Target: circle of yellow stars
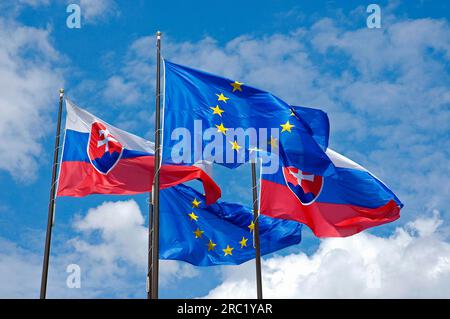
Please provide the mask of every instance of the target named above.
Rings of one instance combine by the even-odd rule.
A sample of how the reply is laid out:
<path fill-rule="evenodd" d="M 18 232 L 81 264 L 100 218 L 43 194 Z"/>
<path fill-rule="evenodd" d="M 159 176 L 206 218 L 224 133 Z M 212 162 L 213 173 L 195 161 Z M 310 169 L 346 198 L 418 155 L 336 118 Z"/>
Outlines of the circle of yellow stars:
<path fill-rule="evenodd" d="M 201 201 L 196 198 L 195 199 L 191 202 L 192 206 L 192 211 L 188 215 L 191 221 L 198 222 L 199 216 L 193 210 L 200 208 Z M 226 248 L 222 249 L 224 256 L 232 256 L 235 248 L 227 244 Z M 208 252 L 215 251 L 217 244 L 212 241 L 214 240 L 210 239 L 206 246 Z M 198 227 L 193 233 L 196 239 L 202 239 L 205 232 Z M 242 249 L 248 246 L 248 240 L 250 239 L 243 236 L 241 240 L 238 243 Z M 248 227 L 250 233 L 254 231 L 255 225 L 252 220 Z"/>
<path fill-rule="evenodd" d="M 220 133 L 226 136 L 228 129 L 223 122 L 223 114 L 226 113 L 225 108 L 221 107 L 221 103 L 224 107 L 231 98 L 227 96 L 222 92 L 215 94 L 217 98 L 217 102 L 215 106 L 211 106 L 210 108 L 213 114 L 218 116 L 221 120 L 220 124 L 214 124 L 217 129 L 217 133 Z M 280 125 L 281 129 L 281 133 L 287 132 L 288 133 L 292 133 L 292 129 L 296 126 L 289 121 L 291 120 L 287 120 L 286 122 Z M 239 92 L 243 92 L 243 88 L 242 86 L 244 83 L 237 81 L 232 82 L 234 83 L 229 83 L 232 89 L 231 93 Z M 232 150 L 238 153 L 243 146 L 239 145 L 237 140 L 229 141 Z M 278 139 L 272 136 L 268 142 L 268 145 L 270 145 L 272 150 L 278 148 Z M 251 153 L 262 150 L 256 147 L 252 147 L 247 150 Z M 292 109 L 289 116 L 297 117 L 293 110 Z"/>

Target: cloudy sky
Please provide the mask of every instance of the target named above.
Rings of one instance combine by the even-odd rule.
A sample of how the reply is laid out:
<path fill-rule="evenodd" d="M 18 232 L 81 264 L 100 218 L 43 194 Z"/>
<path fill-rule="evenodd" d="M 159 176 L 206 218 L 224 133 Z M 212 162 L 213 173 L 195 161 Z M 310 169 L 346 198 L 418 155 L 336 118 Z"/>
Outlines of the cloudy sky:
<path fill-rule="evenodd" d="M 155 63 L 155 31 L 163 30 L 163 56 L 173 61 L 232 78 L 269 91 L 292 104 L 321 108 L 328 113 L 331 124 L 330 147 L 360 163 L 388 184 L 405 205 L 400 220 L 345 239 L 317 240 L 305 226 L 303 243 L 265 257 L 263 263 L 264 294 L 268 297 L 299 298 L 360 297 L 390 298 L 411 297 L 450 297 L 450 161 L 450 36 L 449 5 L 441 1 L 377 1 L 381 8 L 382 29 L 368 29 L 366 7 L 371 2 L 357 1 L 234 0 L 218 2 L 202 0 L 145 1 L 105 0 L 7 0 L 0 3 L 0 224 L 0 298 L 38 298 L 47 213 L 55 125 L 59 88 L 64 87 L 72 100 L 115 126 L 149 138 L 153 127 Z M 93 196 L 81 199 L 58 198 L 49 280 L 48 296 L 54 298 L 86 298 L 90 297 L 145 298 L 147 208 L 145 195 L 135 196 Z M 254 297 L 254 263 L 250 262 L 240 266 L 197 268 L 181 262 L 162 261 L 160 297 Z M 243 167 L 231 173 L 220 167 L 214 173 L 224 192 L 224 199 L 249 205 L 251 201 L 249 167 Z M 81 29 L 68 29 L 66 8 L 69 3 L 80 4 L 82 12 Z M 78 263 L 82 272 L 82 288 L 68 289 L 66 267 Z"/>

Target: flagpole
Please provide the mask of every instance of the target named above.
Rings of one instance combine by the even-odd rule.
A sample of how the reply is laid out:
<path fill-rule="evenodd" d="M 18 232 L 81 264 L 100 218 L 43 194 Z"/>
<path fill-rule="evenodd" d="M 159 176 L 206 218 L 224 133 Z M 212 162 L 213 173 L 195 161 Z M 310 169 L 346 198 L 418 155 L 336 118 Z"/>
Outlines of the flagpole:
<path fill-rule="evenodd" d="M 254 238 L 255 257 L 256 273 L 256 279 L 257 295 L 257 299 L 263 299 L 262 288 L 262 282 L 261 259 L 260 245 L 259 228 L 259 211 L 257 187 L 256 168 L 255 160 L 251 161 L 252 181 L 253 202 L 253 206 Z"/>
<path fill-rule="evenodd" d="M 156 70 L 157 68 L 156 77 L 156 100 L 155 123 L 155 169 L 153 195 L 152 199 L 153 201 L 153 225 L 152 227 L 153 231 L 152 244 L 153 244 L 151 257 L 152 261 L 151 276 L 152 274 L 151 285 L 151 299 L 158 299 L 159 263 L 159 204 L 160 182 L 159 178 L 160 176 L 160 158 L 161 150 L 160 139 L 161 135 L 160 110 L 161 81 L 160 77 L 161 73 L 161 33 L 159 30 L 156 34 L 157 38 L 157 61 Z"/>
<path fill-rule="evenodd" d="M 51 184 L 49 204 L 48 209 L 48 215 L 44 254 L 42 274 L 41 280 L 40 299 L 45 299 L 46 297 L 47 284 L 49 264 L 52 231 L 54 219 L 55 205 L 57 177 L 58 163 L 59 151 L 60 145 L 60 141 L 61 121 L 63 100 L 64 94 L 64 89 L 60 89 L 58 115 L 56 132 L 54 154 L 52 174 L 52 180 Z"/>
<path fill-rule="evenodd" d="M 153 246 L 153 200 L 152 198 L 153 194 L 153 190 L 151 190 L 149 194 L 149 203 L 148 234 L 148 269 L 146 285 L 147 299 L 151 299 L 152 283 L 152 256 L 153 250 L 152 252 Z"/>

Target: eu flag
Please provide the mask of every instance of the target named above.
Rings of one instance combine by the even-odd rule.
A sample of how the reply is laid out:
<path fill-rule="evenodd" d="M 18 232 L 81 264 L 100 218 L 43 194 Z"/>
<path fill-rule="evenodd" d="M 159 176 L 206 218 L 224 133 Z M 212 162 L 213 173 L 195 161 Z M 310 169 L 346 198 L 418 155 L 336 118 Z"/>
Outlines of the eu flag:
<path fill-rule="evenodd" d="M 302 122 L 307 127 L 309 132 L 318 145 L 325 151 L 328 147 L 330 127 L 329 120 L 327 115 L 324 111 L 317 109 L 307 107 L 297 106 L 291 106 L 295 117 Z"/>
<path fill-rule="evenodd" d="M 312 136 L 312 132 L 305 119 L 289 105 L 270 93 L 246 85 L 238 81 L 217 76 L 176 64 L 165 60 L 164 62 L 165 70 L 163 152 L 162 158 L 164 163 L 179 164 L 193 164 L 203 161 L 213 162 L 232 168 L 239 166 L 259 154 L 269 153 L 278 155 L 274 157 L 285 165 L 297 166 L 308 172 L 324 175 L 331 173 L 334 167 L 323 149 Z"/>
<path fill-rule="evenodd" d="M 228 265 L 236 265 L 255 258 L 255 250 L 253 246 L 253 214 L 250 209 L 238 204 L 220 202 L 207 206 L 203 195 L 188 186 L 178 185 L 170 188 L 161 190 L 160 197 L 160 259 L 182 260 L 197 266 Z M 262 255 L 271 253 L 291 245 L 298 244 L 301 240 L 301 232 L 302 224 L 292 221 L 276 219 L 260 215 L 259 224 L 261 251 Z"/>

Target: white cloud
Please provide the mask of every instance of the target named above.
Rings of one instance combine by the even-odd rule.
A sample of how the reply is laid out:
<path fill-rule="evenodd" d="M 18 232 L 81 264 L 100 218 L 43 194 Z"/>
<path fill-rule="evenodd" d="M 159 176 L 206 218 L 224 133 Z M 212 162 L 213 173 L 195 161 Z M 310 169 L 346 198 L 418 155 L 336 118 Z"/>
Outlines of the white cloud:
<path fill-rule="evenodd" d="M 128 201 L 106 202 L 95 208 L 90 209 L 83 217 L 77 216 L 72 225 L 79 235 L 64 242 L 58 244 L 58 238 L 54 238 L 50 263 L 48 297 L 53 298 L 96 298 L 107 295 L 112 297 L 129 298 L 145 296 L 145 285 L 147 266 L 148 231 L 144 223 L 144 218 L 137 203 L 133 200 Z M 42 255 L 28 250 L 0 238 L 0 298 L 36 298 L 39 292 L 42 262 Z M 197 269 L 189 264 L 173 261 L 160 261 L 160 281 L 161 287 L 166 287 L 184 278 L 191 278 L 199 275 Z M 66 267 L 70 264 L 80 265 L 82 278 L 81 289 L 69 289 L 66 285 Z"/>
<path fill-rule="evenodd" d="M 127 82 L 121 77 L 117 76 L 113 76 L 107 80 L 106 87 L 103 94 L 106 99 L 110 101 L 114 101 L 118 99 L 120 100 L 122 105 L 129 105 L 134 104 L 139 102 L 142 96 L 138 92 L 138 88 L 131 82 Z"/>
<path fill-rule="evenodd" d="M 137 204 L 134 200 L 123 202 L 106 202 L 96 208 L 90 209 L 85 217 L 79 220 L 74 223 L 74 228 L 86 236 L 94 232 L 99 232 L 101 239 L 101 244 L 91 244 L 86 240 L 80 240 L 76 239 L 72 240 L 76 250 L 81 253 L 90 255 L 93 258 L 106 263 L 111 263 L 120 258 L 125 260 L 134 265 L 141 266 L 146 264 L 147 249 L 145 248 L 147 244 L 147 230 L 144 226 L 144 219 Z"/>
<path fill-rule="evenodd" d="M 450 298 L 450 245 L 442 236 L 437 228 L 441 221 L 436 211 L 433 217 L 418 219 L 402 228 L 398 228 L 393 235 L 387 238 L 380 237 L 365 233 L 342 239 L 327 239 L 322 241 L 317 251 L 310 256 L 303 253 L 272 257 L 263 261 L 263 285 L 265 297 L 270 298 Z M 254 265 L 249 263 L 238 271 L 230 268 L 224 271 L 224 279 L 222 284 L 210 291 L 206 298 L 255 298 Z"/>
<path fill-rule="evenodd" d="M 0 8 L 2 12 L 6 12 L 11 16 L 17 16 L 22 11 L 27 8 L 38 9 L 41 7 L 47 7 L 51 5 L 63 5 L 58 9 L 65 13 L 65 8 L 70 4 L 74 3 L 80 5 L 83 23 L 90 24 L 95 24 L 100 22 L 104 22 L 110 18 L 119 16 L 120 12 L 117 4 L 115 0 L 76 0 L 72 1 L 52 0 L 17 0 L 1 3 L 0 4 Z"/>
<path fill-rule="evenodd" d="M 92 256 L 75 253 L 68 253 L 62 252 L 53 245 L 50 263 L 47 293 L 47 298 L 98 298 L 107 295 L 111 297 L 133 297 L 145 295 L 145 274 L 141 285 L 130 279 L 129 273 L 116 265 L 116 270 L 113 266 L 105 267 L 105 264 L 96 263 Z M 42 254 L 25 249 L 14 243 L 0 238 L 0 298 L 16 298 L 20 299 L 27 298 L 34 299 L 39 298 L 39 294 L 42 266 Z M 67 276 L 66 269 L 69 264 L 78 264 L 81 269 L 81 289 L 69 289 L 66 284 Z"/>
<path fill-rule="evenodd" d="M 18 0 L 14 1 L 4 1 L 0 4 L 0 8 L 2 11 L 2 13 L 6 13 L 11 16 L 12 15 L 17 15 L 22 10 L 27 7 L 31 7 L 31 8 L 35 9 L 41 6 L 45 6 L 49 5 L 50 1 L 51 0 Z"/>
<path fill-rule="evenodd" d="M 154 39 L 147 37 L 143 37 L 134 42 L 129 49 L 127 55 L 124 59 L 124 65 L 116 73 L 107 80 L 103 94 L 106 99 L 115 105 L 138 106 L 143 105 L 138 101 L 146 101 L 152 98 L 151 92 L 154 92 L 155 66 L 154 61 L 149 63 L 148 52 L 144 53 L 144 50 L 148 48 Z"/>
<path fill-rule="evenodd" d="M 36 297 L 38 296 L 36 289 L 40 284 L 39 280 L 40 276 L 39 269 L 40 262 L 36 255 L 29 255 L 27 251 L 25 251 L 16 245 L 0 238 L 0 298 L 32 298 L 34 293 Z"/>
<path fill-rule="evenodd" d="M 148 229 L 144 224 L 144 218 L 137 203 L 133 200 L 128 201 L 110 202 L 106 202 L 99 206 L 89 210 L 86 216 L 74 222 L 74 228 L 81 233 L 81 237 L 70 240 L 75 249 L 80 255 L 89 256 L 90 259 L 107 267 L 111 266 L 111 272 L 120 270 L 118 265 L 123 261 L 129 266 L 133 266 L 145 276 L 147 265 L 148 233 Z M 173 261 L 161 261 L 161 284 L 164 285 L 179 279 L 186 278 L 190 278 L 196 275 L 197 271 L 190 265 Z M 100 238 L 97 243 L 92 237 L 99 234 Z"/>
<path fill-rule="evenodd" d="M 58 98 L 58 90 L 63 84 L 62 76 L 56 65 L 60 57 L 49 39 L 49 32 L 46 30 L 23 26 L 0 17 L 0 41 L 2 45 L 0 49 L 0 133 L 2 140 L 0 147 L 0 170 L 4 170 L 20 180 L 26 180 L 33 177 L 37 169 L 38 163 L 42 155 L 41 140 L 53 126 L 47 124 L 56 117 Z"/>
<path fill-rule="evenodd" d="M 116 2 L 113 0 L 80 0 L 79 2 L 82 16 L 85 22 L 90 23 L 95 23 L 99 21 L 103 21 L 108 18 L 112 16 L 117 16 L 119 13 Z"/>
<path fill-rule="evenodd" d="M 47 5 L 50 3 L 50 0 L 19 0 L 15 2 L 22 5 L 27 5 L 32 7 L 35 8 L 42 5 L 42 6 Z"/>

